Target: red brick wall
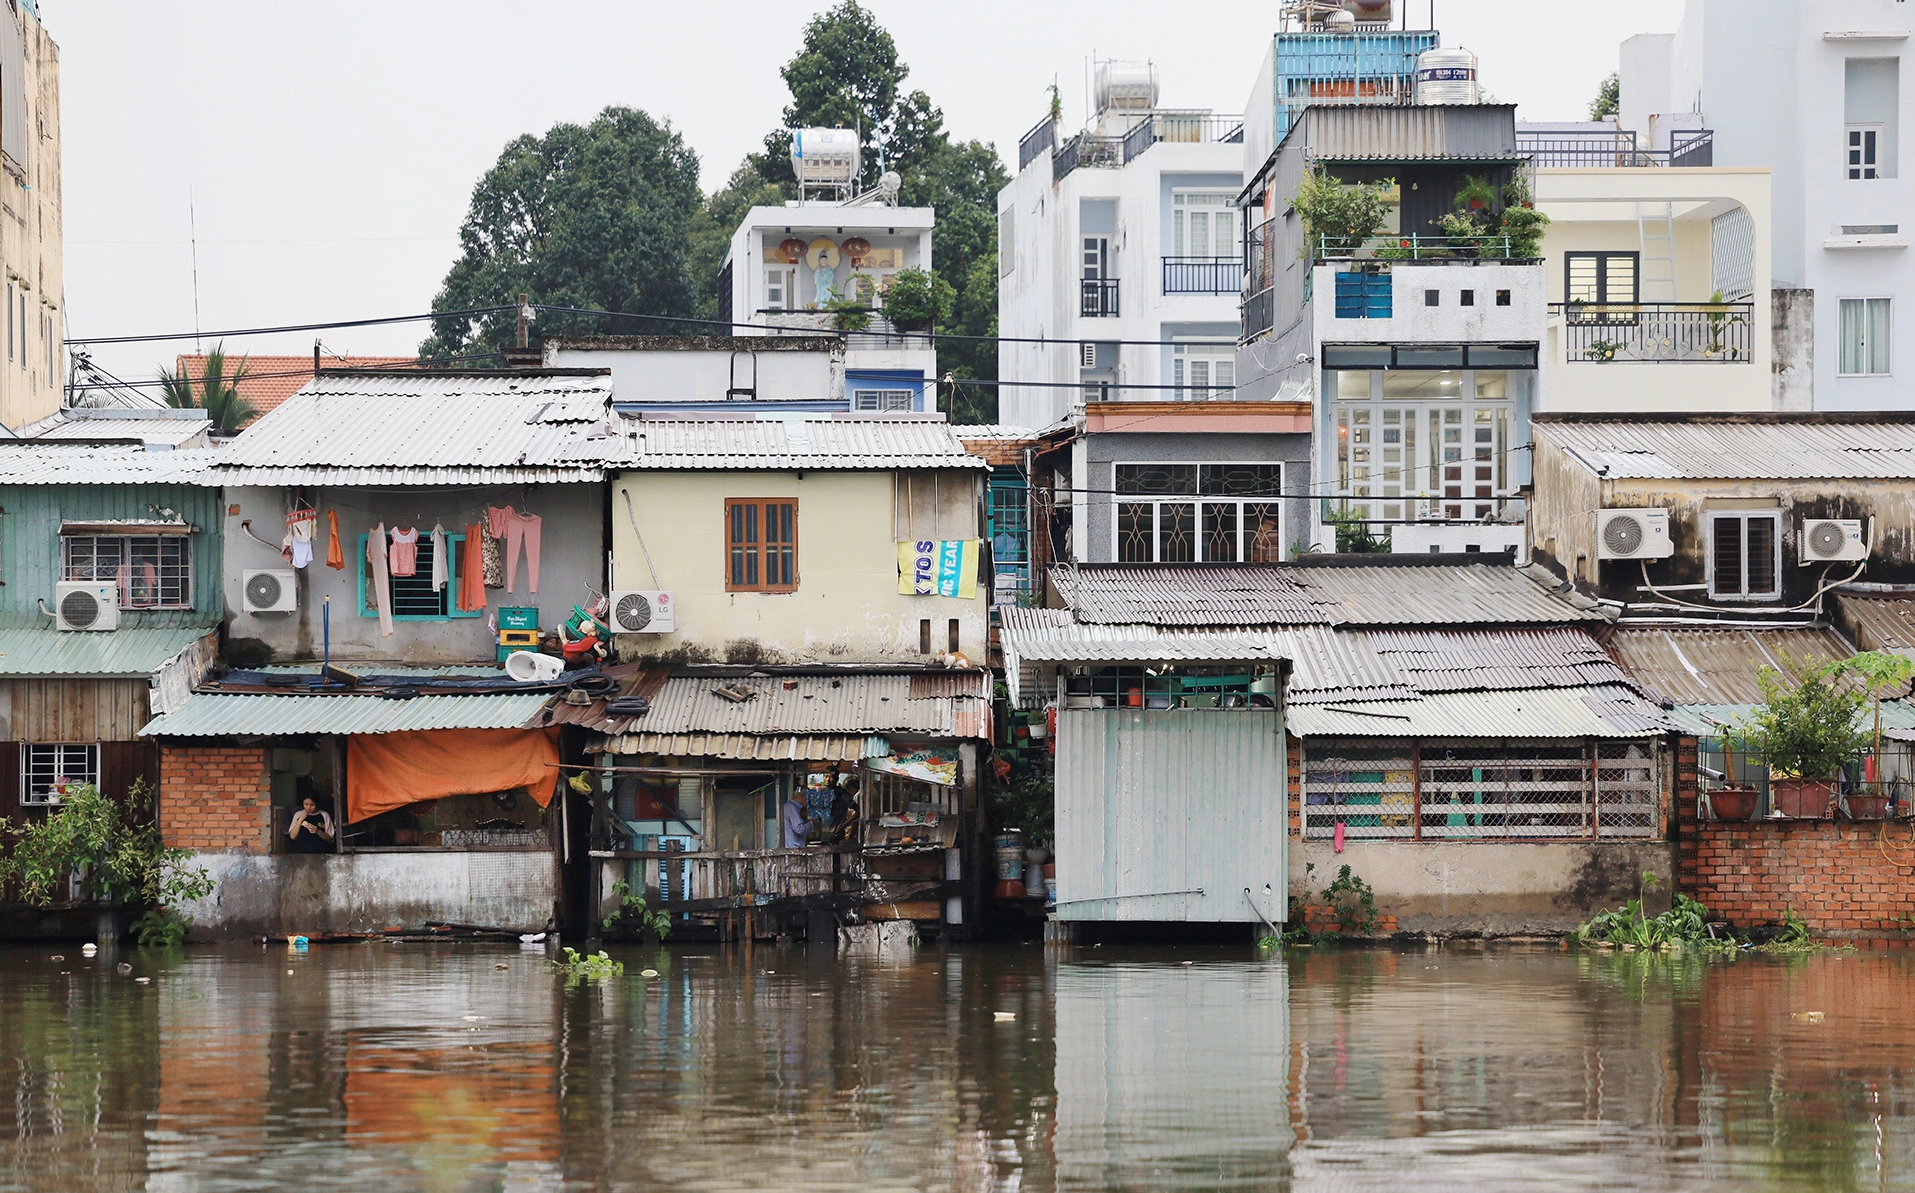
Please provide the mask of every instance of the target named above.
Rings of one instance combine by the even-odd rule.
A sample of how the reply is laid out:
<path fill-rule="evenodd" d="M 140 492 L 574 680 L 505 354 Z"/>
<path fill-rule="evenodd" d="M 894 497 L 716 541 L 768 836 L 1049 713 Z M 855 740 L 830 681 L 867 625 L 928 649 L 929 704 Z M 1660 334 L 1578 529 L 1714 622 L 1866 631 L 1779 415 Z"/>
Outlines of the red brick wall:
<path fill-rule="evenodd" d="M 163 840 L 167 846 L 227 853 L 269 853 L 270 785 L 268 750 L 257 746 L 168 746 L 161 748 L 159 818 Z"/>
<path fill-rule="evenodd" d="M 1680 875 L 1683 892 L 1707 905 L 1712 916 L 1740 928 L 1781 923 L 1790 910 L 1814 931 L 1834 935 L 1901 933 L 1915 923 L 1915 844 L 1908 825 L 1830 821 L 1699 822 L 1697 818 L 1693 739 L 1687 739 L 1679 765 L 1677 810 L 1680 828 Z"/>

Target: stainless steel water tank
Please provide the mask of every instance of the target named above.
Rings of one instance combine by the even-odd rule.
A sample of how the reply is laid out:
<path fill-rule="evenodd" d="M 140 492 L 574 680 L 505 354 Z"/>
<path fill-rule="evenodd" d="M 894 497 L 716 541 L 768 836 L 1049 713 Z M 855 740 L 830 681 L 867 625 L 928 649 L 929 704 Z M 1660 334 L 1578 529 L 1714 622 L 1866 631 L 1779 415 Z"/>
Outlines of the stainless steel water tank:
<path fill-rule="evenodd" d="M 1480 102 L 1476 55 L 1466 49 L 1437 47 L 1418 56 L 1413 97 L 1415 104 L 1474 104 Z"/>

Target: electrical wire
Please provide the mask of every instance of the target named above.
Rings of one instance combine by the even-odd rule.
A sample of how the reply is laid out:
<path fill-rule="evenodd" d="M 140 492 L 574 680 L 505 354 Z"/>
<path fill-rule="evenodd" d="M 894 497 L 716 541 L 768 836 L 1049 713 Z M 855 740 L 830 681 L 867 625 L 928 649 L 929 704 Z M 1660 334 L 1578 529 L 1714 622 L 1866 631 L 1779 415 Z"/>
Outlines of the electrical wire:
<path fill-rule="evenodd" d="M 82 388 L 105 390 L 119 389 L 134 390 L 177 383 L 182 380 L 196 384 L 203 383 L 204 377 L 191 375 L 169 381 L 162 378 L 138 381 L 121 380 L 97 366 L 85 353 L 76 353 L 73 368 L 99 373 L 110 380 L 100 383 L 82 384 Z M 380 371 L 401 372 L 423 370 L 428 364 L 502 358 L 500 351 L 419 358 L 412 361 L 362 365 L 347 364 L 331 366 L 350 371 Z M 301 370 L 223 374 L 213 380 L 221 382 L 248 381 L 296 377 L 312 378 L 315 372 L 309 367 Z M 323 371 L 328 367 L 323 361 L 320 367 Z"/>
<path fill-rule="evenodd" d="M 206 331 L 103 337 L 69 338 L 67 344 L 111 344 L 168 341 L 202 338 L 222 339 L 243 336 L 360 327 L 445 319 L 470 318 L 482 315 L 519 310 L 518 305 L 514 304 L 418 314 L 330 322 Z"/>

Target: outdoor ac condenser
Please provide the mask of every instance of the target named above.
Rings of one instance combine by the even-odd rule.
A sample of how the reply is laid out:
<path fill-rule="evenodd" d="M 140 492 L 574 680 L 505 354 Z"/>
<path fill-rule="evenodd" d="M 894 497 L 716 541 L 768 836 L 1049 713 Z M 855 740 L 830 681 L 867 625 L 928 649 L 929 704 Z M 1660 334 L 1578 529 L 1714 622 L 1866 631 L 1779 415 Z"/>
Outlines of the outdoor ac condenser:
<path fill-rule="evenodd" d="M 626 590 L 612 592 L 609 620 L 614 633 L 670 633 L 676 630 L 675 607 L 671 592 L 655 590 Z"/>
<path fill-rule="evenodd" d="M 1655 508 L 1607 509 L 1598 511 L 1597 560 L 1657 560 L 1672 556 L 1673 550 L 1669 529 L 1669 515 L 1667 510 Z"/>
<path fill-rule="evenodd" d="M 56 583 L 56 626 L 60 631 L 114 631 L 119 626 L 118 588 L 113 581 L 70 581 Z"/>
<path fill-rule="evenodd" d="M 268 613 L 293 612 L 298 608 L 294 574 L 291 570 L 247 570 L 242 573 L 242 609 L 248 613 Z"/>
<path fill-rule="evenodd" d="M 1835 519 L 1804 519 L 1801 524 L 1800 545 L 1800 562 L 1805 565 L 1826 562 L 1859 561 L 1867 558 L 1868 552 L 1863 535 L 1863 524 L 1861 520 Z"/>

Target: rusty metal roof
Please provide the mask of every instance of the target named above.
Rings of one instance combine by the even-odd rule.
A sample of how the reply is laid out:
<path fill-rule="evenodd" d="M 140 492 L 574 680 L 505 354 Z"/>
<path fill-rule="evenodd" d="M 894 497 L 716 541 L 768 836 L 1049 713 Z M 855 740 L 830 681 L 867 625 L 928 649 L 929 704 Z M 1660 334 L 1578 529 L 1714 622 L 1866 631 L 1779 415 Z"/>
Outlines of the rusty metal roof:
<path fill-rule="evenodd" d="M 1286 728 L 1297 736 L 1535 739 L 1647 737 L 1673 728 L 1659 708 L 1623 686 L 1434 693 L 1406 701 L 1349 701 L 1291 705 L 1286 712 Z"/>
<path fill-rule="evenodd" d="M 1747 705 L 1764 700 L 1756 675 L 1763 666 L 1789 671 L 1789 661 L 1830 661 L 1850 657 L 1850 647 L 1833 630 L 1822 628 L 1752 629 L 1618 626 L 1607 645 L 1624 670 L 1651 691 L 1676 705 Z"/>
<path fill-rule="evenodd" d="M 1833 598 L 1838 618 L 1848 631 L 1859 649 L 1891 651 L 1903 653 L 1915 652 L 1915 598 L 1885 595 L 1858 595 L 1838 592 Z"/>
<path fill-rule="evenodd" d="M 400 700 L 368 695 L 262 695 L 198 692 L 177 709 L 152 720 L 140 732 L 141 736 L 176 737 L 272 736 L 314 734 L 375 734 L 436 729 L 515 729 L 524 726 L 548 700 L 544 693 L 517 693 L 449 696 L 433 695 Z"/>
<path fill-rule="evenodd" d="M 761 415 L 755 418 L 701 419 L 653 416 L 625 421 L 633 446 L 627 466 L 635 469 L 720 470 L 745 469 L 790 470 L 988 469 L 986 461 L 967 452 L 949 424 L 937 415 L 853 416 L 808 414 L 804 415 Z"/>
<path fill-rule="evenodd" d="M 1079 621 L 1092 624 L 1149 625 L 1160 627 L 1213 628 L 1286 624 L 1319 624 L 1328 621 L 1306 597 L 1292 574 L 1276 566 L 1082 564 L 1053 567 L 1051 579 Z"/>
<path fill-rule="evenodd" d="M 912 672 L 846 671 L 830 673 L 784 674 L 675 674 L 658 683 L 648 697 L 651 709 L 642 717 L 609 719 L 580 708 L 575 722 L 609 735 L 698 735 L 818 736 L 892 733 L 943 738 L 988 738 L 991 734 L 992 678 L 986 671 Z"/>
<path fill-rule="evenodd" d="M 852 761 L 889 755 L 889 745 L 883 738 L 857 735 L 801 735 L 773 736 L 750 734 L 677 734 L 638 732 L 612 736 L 605 741 L 605 753 L 626 755 L 653 754 L 675 757 L 703 757 L 749 761 Z"/>
<path fill-rule="evenodd" d="M 1563 598 L 1510 564 L 1471 563 L 1423 566 L 1399 562 L 1296 566 L 1289 569 L 1323 619 L 1331 624 L 1377 627 L 1422 625 L 1481 626 L 1591 622 L 1607 620 L 1600 612 Z"/>
<path fill-rule="evenodd" d="M 1581 418 L 1562 421 L 1539 419 L 1531 425 L 1534 437 L 1556 445 L 1591 471 L 1610 479 L 1915 479 L 1915 420 L 1859 416 L 1848 420 L 1834 414 L 1802 417 L 1742 415 L 1661 420 Z"/>

